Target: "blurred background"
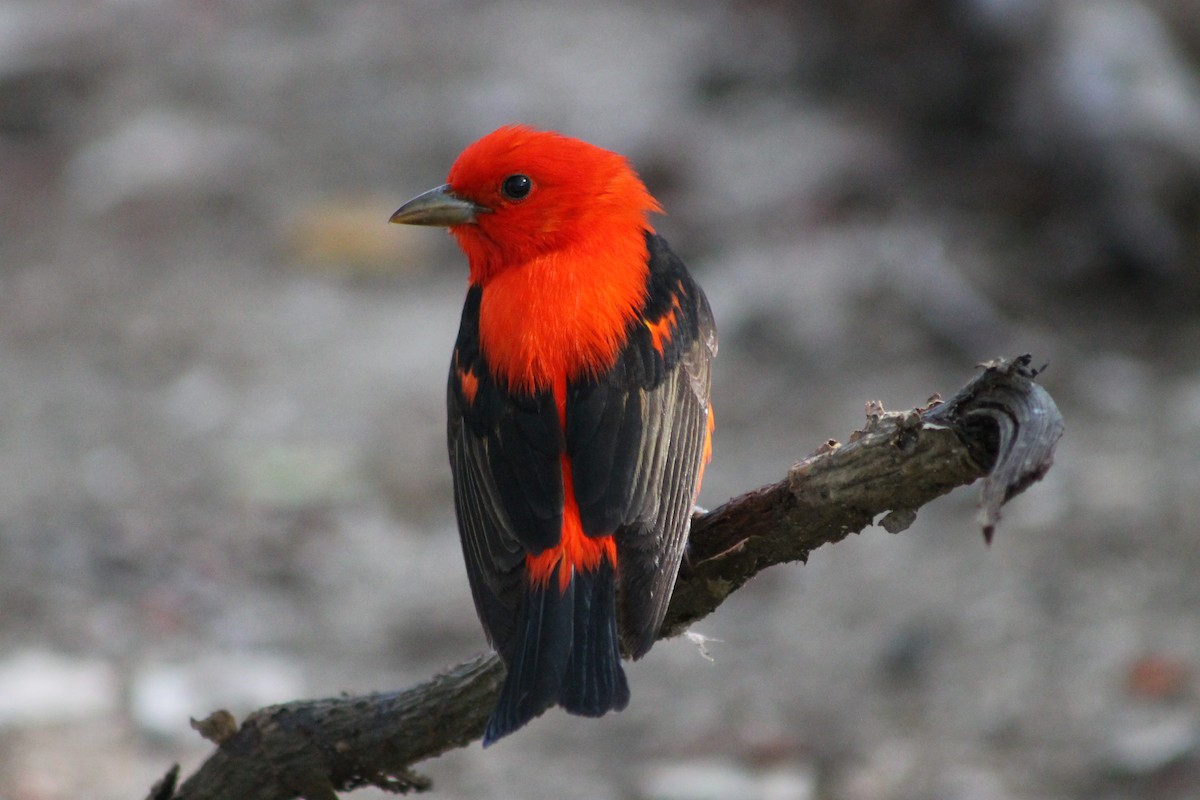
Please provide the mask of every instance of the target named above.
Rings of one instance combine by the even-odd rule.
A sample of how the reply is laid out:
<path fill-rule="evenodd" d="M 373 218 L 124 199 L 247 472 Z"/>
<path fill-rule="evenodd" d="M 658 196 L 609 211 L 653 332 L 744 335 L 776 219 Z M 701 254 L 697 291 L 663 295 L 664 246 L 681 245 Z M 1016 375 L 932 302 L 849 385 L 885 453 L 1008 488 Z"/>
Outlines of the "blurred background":
<path fill-rule="evenodd" d="M 462 146 L 513 121 L 560 130 L 628 155 L 670 214 L 656 223 L 707 289 L 722 335 L 714 389 L 719 429 L 701 503 L 709 506 L 783 476 L 791 463 L 861 425 L 865 401 L 903 410 L 960 387 L 984 358 L 1032 352 L 1068 423 L 1053 471 L 1010 506 L 992 547 L 982 545 L 970 487 L 933 504 L 899 537 L 872 528 L 797 565 L 769 569 L 695 628 L 711 642 L 666 641 L 628 670 L 635 698 L 627 711 L 592 722 L 553 712 L 486 753 L 476 745 L 421 765 L 441 798 L 1035 799 L 1200 797 L 1200 6 L 1192 0 L 845 0 L 556 4 L 543 2 L 198 0 L 0 1 L 0 799 L 140 798 L 174 760 L 190 774 L 210 750 L 187 719 L 297 698 L 406 687 L 485 648 L 461 566 L 443 441 L 445 372 L 465 289 L 466 264 L 442 232 L 385 224 L 404 199 L 439 183 Z"/>

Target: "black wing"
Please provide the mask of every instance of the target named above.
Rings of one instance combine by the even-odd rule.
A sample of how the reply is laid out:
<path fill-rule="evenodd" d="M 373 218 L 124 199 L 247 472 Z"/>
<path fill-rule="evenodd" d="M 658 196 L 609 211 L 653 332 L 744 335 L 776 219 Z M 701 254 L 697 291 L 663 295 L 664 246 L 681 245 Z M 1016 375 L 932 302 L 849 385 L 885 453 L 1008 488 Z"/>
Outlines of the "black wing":
<path fill-rule="evenodd" d="M 479 345 L 478 325 L 481 290 L 473 286 L 468 293 L 449 377 L 448 396 L 448 445 L 454 483 L 455 508 L 471 589 L 478 614 L 491 644 L 504 656 L 518 620 L 523 587 L 523 564 L 526 553 L 537 553 L 560 542 L 563 507 L 561 455 L 565 446 L 556 408 L 549 391 L 523 397 L 504 392 L 493 381 Z"/>
<path fill-rule="evenodd" d="M 671 595 L 684 549 L 710 431 L 710 364 L 717 350 L 715 326 L 707 300 L 680 260 L 659 236 L 647 233 L 650 270 L 647 304 L 629 329 L 627 342 L 613 368 L 601 376 L 572 383 L 568 388 L 566 443 L 584 531 L 593 536 L 615 533 L 618 549 L 619 619 L 623 648 L 635 658 L 645 655 L 655 640 Z"/>

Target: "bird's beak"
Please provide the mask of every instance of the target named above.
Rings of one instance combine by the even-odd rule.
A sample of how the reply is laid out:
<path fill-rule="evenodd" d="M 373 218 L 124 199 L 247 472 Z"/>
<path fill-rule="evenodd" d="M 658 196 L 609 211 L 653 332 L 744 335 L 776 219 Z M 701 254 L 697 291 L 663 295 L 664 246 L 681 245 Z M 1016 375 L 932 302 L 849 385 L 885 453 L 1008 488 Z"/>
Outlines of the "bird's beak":
<path fill-rule="evenodd" d="M 477 215 L 491 211 L 473 202 L 452 193 L 448 183 L 425 192 L 402 205 L 390 218 L 390 223 L 445 227 L 476 222 Z"/>

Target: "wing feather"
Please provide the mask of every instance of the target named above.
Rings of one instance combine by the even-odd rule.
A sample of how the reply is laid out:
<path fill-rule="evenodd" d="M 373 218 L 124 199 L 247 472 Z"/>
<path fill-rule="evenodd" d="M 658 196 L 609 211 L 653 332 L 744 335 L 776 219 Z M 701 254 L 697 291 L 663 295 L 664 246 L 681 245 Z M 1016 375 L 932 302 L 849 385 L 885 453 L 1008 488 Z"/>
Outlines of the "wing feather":
<path fill-rule="evenodd" d="M 473 599 L 490 644 L 507 656 L 519 620 L 525 556 L 556 545 L 560 536 L 563 502 L 561 459 L 564 443 L 556 409 L 549 392 L 530 397 L 513 396 L 496 385 L 478 346 L 478 314 L 480 291 L 475 287 L 469 292 L 451 367 L 447 394 L 448 444 L 454 488 L 455 510 Z"/>
<path fill-rule="evenodd" d="M 655 640 L 667 607 L 686 541 L 709 428 L 710 365 L 716 350 L 715 324 L 705 296 L 661 238 L 648 233 L 647 240 L 651 268 L 646 307 L 627 333 L 627 341 L 615 365 L 606 374 L 570 385 L 565 439 L 584 531 L 593 536 L 615 534 L 618 548 L 619 618 L 623 649 L 636 658 L 646 653 Z"/>

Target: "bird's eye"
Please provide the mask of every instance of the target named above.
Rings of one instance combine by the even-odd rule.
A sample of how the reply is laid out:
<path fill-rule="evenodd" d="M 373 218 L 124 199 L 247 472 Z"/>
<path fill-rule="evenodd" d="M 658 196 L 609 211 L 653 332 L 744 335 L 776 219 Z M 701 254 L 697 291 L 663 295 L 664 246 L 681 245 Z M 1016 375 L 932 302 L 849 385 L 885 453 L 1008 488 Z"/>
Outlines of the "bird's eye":
<path fill-rule="evenodd" d="M 503 182 L 501 189 L 502 193 L 507 197 L 514 200 L 520 200 L 526 197 L 532 189 L 532 182 L 528 176 L 521 174 L 515 174 L 506 178 Z"/>

